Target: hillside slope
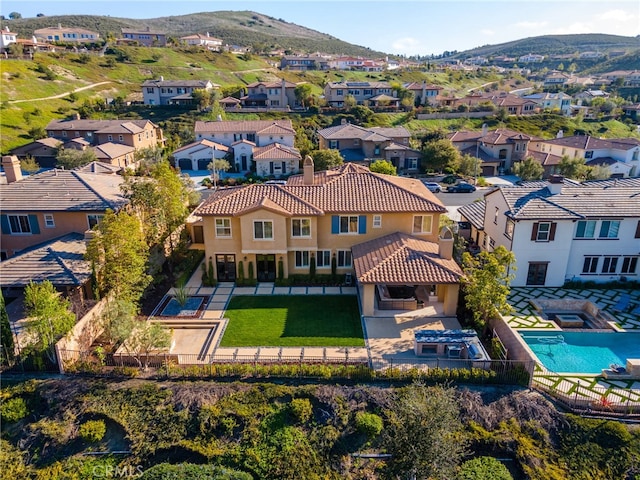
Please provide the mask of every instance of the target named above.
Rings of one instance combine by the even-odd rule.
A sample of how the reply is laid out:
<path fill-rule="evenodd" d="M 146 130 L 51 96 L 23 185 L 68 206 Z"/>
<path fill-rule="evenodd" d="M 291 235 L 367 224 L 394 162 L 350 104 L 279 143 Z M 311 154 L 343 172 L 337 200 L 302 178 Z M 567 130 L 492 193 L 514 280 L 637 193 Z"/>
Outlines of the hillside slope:
<path fill-rule="evenodd" d="M 70 15 L 19 19 L 4 22 L 3 27 L 7 24 L 22 37 L 29 38 L 36 29 L 59 25 L 81 27 L 97 31 L 104 37 L 111 33 L 118 37 L 122 28 L 137 28 L 142 30 L 148 27 L 153 30 L 163 31 L 169 36 L 178 37 L 196 33 L 208 32 L 213 36 L 223 39 L 226 44 L 248 46 L 277 47 L 289 50 L 312 52 L 320 51 L 325 53 L 370 56 L 385 55 L 381 52 L 375 52 L 367 48 L 350 44 L 328 35 L 279 19 L 249 11 L 218 11 L 140 20 L 114 17 L 83 15 Z"/>

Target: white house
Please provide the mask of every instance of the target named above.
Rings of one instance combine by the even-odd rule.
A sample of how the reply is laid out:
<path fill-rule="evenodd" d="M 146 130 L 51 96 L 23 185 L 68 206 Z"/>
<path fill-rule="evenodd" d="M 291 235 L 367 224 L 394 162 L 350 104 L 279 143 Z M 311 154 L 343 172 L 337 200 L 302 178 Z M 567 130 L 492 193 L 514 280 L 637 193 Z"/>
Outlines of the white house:
<path fill-rule="evenodd" d="M 483 204 L 465 205 L 459 209 L 462 218 L 472 223 L 472 238 L 483 250 L 492 251 L 500 245 L 513 252 L 516 258 L 513 286 L 561 286 L 568 280 L 607 282 L 625 278 L 637 280 L 639 276 L 640 244 L 640 179 L 620 179 L 588 182 L 581 184 L 569 182 L 557 175 L 548 182 L 533 182 L 519 186 L 510 186 L 497 189 L 486 194 Z"/>
<path fill-rule="evenodd" d="M 11 43 L 16 43 L 17 39 L 17 33 L 11 32 L 9 26 L 5 26 L 5 28 L 1 31 L 0 36 L 0 52 L 5 52 Z"/>
<path fill-rule="evenodd" d="M 197 34 L 181 37 L 181 40 L 190 46 L 201 46 L 214 51 L 220 51 L 224 42 L 220 39 L 211 36 L 207 31 L 205 35 Z"/>
<path fill-rule="evenodd" d="M 196 121 L 195 126 L 196 144 L 209 142 L 221 145 L 232 152 L 232 161 L 237 172 L 244 172 L 255 171 L 258 175 L 279 177 L 298 172 L 301 157 L 294 145 L 295 131 L 290 120 L 257 120 L 253 121 L 218 121 L 212 122 Z M 178 150 L 173 154 L 178 159 L 177 153 L 184 154 Z"/>
<path fill-rule="evenodd" d="M 572 97 L 566 93 L 560 92 L 558 93 L 543 92 L 523 96 L 523 98 L 535 101 L 542 109 L 559 110 L 563 115 L 567 116 L 571 114 L 571 105 Z"/>
<path fill-rule="evenodd" d="M 222 159 L 226 157 L 232 149 L 219 143 L 204 139 L 202 139 L 179 148 L 172 153 L 176 167 L 182 170 L 207 170 L 209 165 L 213 159 Z"/>
<path fill-rule="evenodd" d="M 208 80 L 165 80 L 162 76 L 157 80 L 146 80 L 142 85 L 143 100 L 145 105 L 188 105 L 192 103 L 193 99 L 192 94 L 194 90 L 201 90 L 210 91 L 215 88 L 219 88 L 219 85 L 215 84 Z"/>

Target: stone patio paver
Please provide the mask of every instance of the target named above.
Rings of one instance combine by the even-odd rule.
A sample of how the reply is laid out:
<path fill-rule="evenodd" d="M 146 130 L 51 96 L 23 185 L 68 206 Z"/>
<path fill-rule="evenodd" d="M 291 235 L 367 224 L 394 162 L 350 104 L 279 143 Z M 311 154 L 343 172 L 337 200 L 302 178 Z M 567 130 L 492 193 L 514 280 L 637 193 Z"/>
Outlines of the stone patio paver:
<path fill-rule="evenodd" d="M 324 294 L 331 295 L 341 294 L 343 293 L 341 287 L 324 287 Z"/>
<path fill-rule="evenodd" d="M 272 295 L 274 287 L 270 286 L 259 286 L 256 290 L 255 294 L 260 295 Z"/>
<path fill-rule="evenodd" d="M 307 293 L 307 287 L 291 287 L 290 290 L 290 294 L 293 295 L 306 295 Z"/>
<path fill-rule="evenodd" d="M 324 288 L 322 287 L 307 287 L 307 294 L 310 295 L 320 295 L 324 294 Z"/>

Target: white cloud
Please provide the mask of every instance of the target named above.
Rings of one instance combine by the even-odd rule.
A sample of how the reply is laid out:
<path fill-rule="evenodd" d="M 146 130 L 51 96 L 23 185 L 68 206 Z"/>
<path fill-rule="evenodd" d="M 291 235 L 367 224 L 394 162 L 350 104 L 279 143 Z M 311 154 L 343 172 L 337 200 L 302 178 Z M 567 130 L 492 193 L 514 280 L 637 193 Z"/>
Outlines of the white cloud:
<path fill-rule="evenodd" d="M 574 22 L 574 23 L 564 26 L 555 30 L 554 33 L 563 35 L 566 34 L 572 34 L 591 33 L 598 32 L 594 29 L 592 25 L 588 23 L 578 22 Z"/>
<path fill-rule="evenodd" d="M 525 22 L 520 22 L 516 23 L 516 27 L 520 28 L 529 29 L 537 29 L 545 27 L 549 24 L 545 21 L 537 22 L 531 22 L 523 21 Z"/>
<path fill-rule="evenodd" d="M 634 21 L 634 15 L 629 13 L 622 10 L 616 9 L 618 10 L 611 10 L 601 13 L 597 14 L 595 17 L 602 21 L 620 21 L 624 22 L 629 21 Z"/>
<path fill-rule="evenodd" d="M 426 50 L 425 47 L 421 41 L 415 38 L 411 37 L 405 37 L 394 40 L 391 44 L 394 52 L 398 52 L 411 55 L 411 54 L 422 53 Z"/>
<path fill-rule="evenodd" d="M 491 36 L 495 35 L 496 32 L 492 30 L 488 29 L 483 29 L 479 32 L 482 33 L 484 35 Z"/>

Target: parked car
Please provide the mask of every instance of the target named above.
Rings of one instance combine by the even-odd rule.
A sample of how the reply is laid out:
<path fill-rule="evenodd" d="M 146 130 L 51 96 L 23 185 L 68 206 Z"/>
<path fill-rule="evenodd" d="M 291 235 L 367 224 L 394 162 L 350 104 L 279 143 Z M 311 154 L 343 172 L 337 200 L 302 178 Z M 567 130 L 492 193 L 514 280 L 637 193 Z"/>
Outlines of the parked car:
<path fill-rule="evenodd" d="M 438 183 L 432 182 L 423 182 L 426 187 L 433 193 L 440 193 L 441 191 L 441 187 Z"/>
<path fill-rule="evenodd" d="M 450 186 L 447 188 L 447 192 L 456 193 L 469 193 L 477 191 L 475 186 L 465 182 L 461 182 L 457 184 Z"/>

